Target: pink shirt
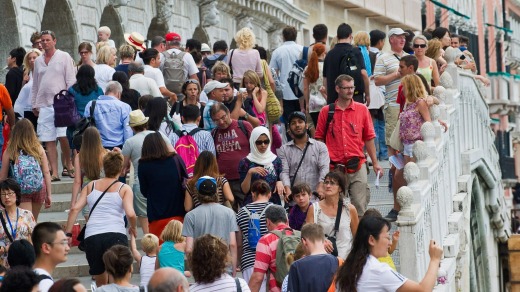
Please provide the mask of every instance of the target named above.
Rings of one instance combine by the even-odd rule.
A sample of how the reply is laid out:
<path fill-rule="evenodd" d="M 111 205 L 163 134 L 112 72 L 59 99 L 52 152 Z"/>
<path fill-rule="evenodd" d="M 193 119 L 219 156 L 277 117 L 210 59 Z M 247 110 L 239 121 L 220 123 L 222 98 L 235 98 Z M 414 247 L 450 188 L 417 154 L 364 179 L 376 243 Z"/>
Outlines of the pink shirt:
<path fill-rule="evenodd" d="M 214 136 L 214 140 L 218 163 L 220 172 L 225 174 L 226 179 L 231 180 L 235 180 L 239 179 L 238 166 L 240 161 L 250 153 L 250 146 L 248 138 L 239 127 L 237 120 L 232 120 L 232 122 L 228 128 L 224 130 L 217 127 Z M 244 126 L 248 133 L 250 134 L 253 128 L 250 123 L 244 120 Z"/>
<path fill-rule="evenodd" d="M 229 52 L 228 64 L 230 59 L 232 63 L 233 76 L 233 82 L 238 83 L 242 81 L 243 76 L 246 71 L 251 70 L 256 72 L 260 78 L 263 77 L 263 73 L 262 69 L 260 56 L 258 51 L 254 49 L 245 50 L 236 49 Z"/>
<path fill-rule="evenodd" d="M 33 75 L 33 86 L 31 92 L 31 100 L 32 108 L 39 108 L 53 105 L 53 98 L 59 91 L 69 89 L 76 81 L 76 71 L 73 60 L 69 54 L 60 50 L 57 50 L 51 58 L 48 65 L 45 62 L 45 53 L 37 58 L 35 61 Z"/>

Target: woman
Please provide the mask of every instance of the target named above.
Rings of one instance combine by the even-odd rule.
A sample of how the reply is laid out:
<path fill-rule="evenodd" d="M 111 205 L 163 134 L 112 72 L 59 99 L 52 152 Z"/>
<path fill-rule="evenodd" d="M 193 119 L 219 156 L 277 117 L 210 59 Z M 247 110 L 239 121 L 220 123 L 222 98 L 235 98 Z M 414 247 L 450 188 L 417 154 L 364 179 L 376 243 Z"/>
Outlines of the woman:
<path fill-rule="evenodd" d="M 443 54 L 444 50 L 442 48 L 442 42 L 437 39 L 433 39 L 428 41 L 427 45 L 427 49 L 425 53 L 426 56 L 436 61 L 438 69 L 439 75 L 439 76 L 443 74 L 445 67 L 446 69 L 447 63 L 445 59 L 444 61 Z"/>
<path fill-rule="evenodd" d="M 20 187 L 16 181 L 10 178 L 0 182 L 0 205 L 5 209 L 1 212 L 0 216 L 2 216 L 1 220 L 4 222 L 7 229 L 4 229 L 3 224 L 0 224 L 0 250 L 1 262 L 4 267 L 9 268 L 9 264 L 7 260 L 8 252 L 10 246 L 14 241 L 23 239 L 31 241 L 31 235 L 36 223 L 36 222 L 31 211 L 18 207 L 21 203 L 21 191 Z"/>
<path fill-rule="evenodd" d="M 128 73 L 128 67 L 130 63 L 134 61 L 135 55 L 135 51 L 134 49 L 131 45 L 125 44 L 121 46 L 120 46 L 119 50 L 120 60 L 121 58 L 120 64 L 119 64 L 115 67 L 115 71 L 118 72 L 124 72 L 129 78 Z"/>
<path fill-rule="evenodd" d="M 187 178 L 187 174 L 184 163 L 180 157 L 173 153 L 169 152 L 165 141 L 160 133 L 156 132 L 147 135 L 144 140 L 142 150 L 141 158 L 139 159 L 138 178 L 142 195 L 147 199 L 147 214 L 149 222 L 149 232 L 154 234 L 159 237 L 164 227 L 170 220 L 175 219 L 183 222 L 185 211 L 183 206 L 185 185 L 183 184 Z"/>
<path fill-rule="evenodd" d="M 208 176 L 215 178 L 217 182 L 217 188 L 218 202 L 223 205 L 230 207 L 234 201 L 234 198 L 229 184 L 224 175 L 219 173 L 216 157 L 209 151 L 202 151 L 198 157 L 194 167 L 194 172 L 192 178 L 187 182 L 184 203 L 184 207 L 187 213 L 195 207 L 197 207 L 201 204 L 198 199 L 198 193 L 196 187 L 197 180 L 201 177 Z"/>
<path fill-rule="evenodd" d="M 442 42 L 442 49 L 446 50 L 447 47 L 451 46 L 451 35 L 448 29 L 444 27 L 437 27 L 432 33 L 432 38 L 437 39 Z"/>
<path fill-rule="evenodd" d="M 250 191 L 250 187 L 257 179 L 262 179 L 268 182 L 272 193 L 277 193 L 277 196 L 272 196 L 270 201 L 277 204 L 281 204 L 281 198 L 284 194 L 284 189 L 283 184 L 280 179 L 280 174 L 282 170 L 282 164 L 281 159 L 274 154 L 271 150 L 271 141 L 268 129 L 262 126 L 254 128 L 249 139 L 251 152 L 239 162 L 238 171 L 240 176 L 241 188 L 243 192 L 246 196 L 244 200 L 244 206 L 252 202 L 252 195 Z"/>
<path fill-rule="evenodd" d="M 319 113 L 322 107 L 327 104 L 327 96 L 319 89 L 323 86 L 323 62 L 326 55 L 326 46 L 320 43 L 316 43 L 313 48 L 308 64 L 304 72 L 303 87 L 303 91 L 306 107 L 306 112 L 308 112 L 313 122 L 314 127 L 316 127 Z"/>
<path fill-rule="evenodd" d="M 168 108 L 166 100 L 162 97 L 155 97 L 150 101 L 148 102 L 144 111 L 144 114 L 149 118 L 148 123 L 148 130 L 153 131 L 159 131 L 167 137 L 177 129 L 173 122 L 168 115 Z"/>
<path fill-rule="evenodd" d="M 127 246 L 121 245 L 114 245 L 103 254 L 102 258 L 108 273 L 113 278 L 113 283 L 97 288 L 95 292 L 138 292 L 140 291 L 139 287 L 132 284 L 131 280 L 133 269 L 133 265 L 134 259 L 130 250 Z"/>
<path fill-rule="evenodd" d="M 24 194 L 20 201 L 21 207 L 33 213 L 36 222 L 43 203 L 45 203 L 45 208 L 49 208 L 51 204 L 51 178 L 47 156 L 37 137 L 31 122 L 27 119 L 22 119 L 16 123 L 11 132 L 7 148 L 2 157 L 2 167 L 0 171 L 0 181 L 5 180 L 8 176 L 9 169 L 17 164 L 21 155 L 28 156 L 32 156 L 40 166 L 40 170 L 43 175 L 43 185 L 40 191 L 29 194 Z"/>
<path fill-rule="evenodd" d="M 349 203 L 346 197 L 347 192 L 344 174 L 338 172 L 329 172 L 325 177 L 323 182 L 325 199 L 314 203 L 309 207 L 306 220 L 306 223 L 315 223 L 322 226 L 327 238 L 326 251 L 335 254 L 333 250 L 333 242 L 329 238 L 335 238 L 337 249 L 337 253 L 335 255 L 345 259 L 350 251 L 352 243 L 352 239 L 358 228 L 358 214 L 355 207 Z M 335 231 L 334 226 L 340 205 L 342 210 L 340 219 L 339 230 Z"/>
<path fill-rule="evenodd" d="M 183 85 L 181 90 L 184 96 L 184 99 L 173 104 L 169 115 L 172 119 L 178 119 L 180 122 L 180 118 L 182 115 L 184 107 L 188 105 L 196 105 L 200 110 L 200 116 L 202 117 L 204 108 L 205 106 L 199 102 L 199 97 L 201 93 L 201 87 L 199 81 L 194 79 L 188 79 Z M 203 128 L 203 120 L 201 120 L 198 127 Z M 174 114 L 176 117 L 174 118 Z"/>
<path fill-rule="evenodd" d="M 195 283 L 190 286 L 190 291 L 215 291 L 215 287 L 227 287 L 228 291 L 238 291 L 237 286 L 240 285 L 241 291 L 245 292 L 250 291 L 249 287 L 244 279 L 231 277 L 226 271 L 231 261 L 228 245 L 221 239 L 209 234 L 206 234 L 196 239 L 193 246 L 193 250 L 188 256 L 188 261 Z"/>
<path fill-rule="evenodd" d="M 74 278 L 62 278 L 54 283 L 49 289 L 48 291 L 51 292 L 84 292 L 88 291 L 85 288 L 78 279 Z"/>
<path fill-rule="evenodd" d="M 14 107 L 14 111 L 22 117 L 29 119 L 33 125 L 36 130 L 38 116 L 37 118 L 32 111 L 31 95 L 31 91 L 33 83 L 32 75 L 36 58 L 40 56 L 43 53 L 37 49 L 30 49 L 26 54 L 23 61 L 24 69 L 24 85 L 21 90 L 18 97 L 15 102 Z"/>
<path fill-rule="evenodd" d="M 82 190 L 80 196 L 70 211 L 68 217 L 67 224 L 65 229 L 66 233 L 70 233 L 80 211 L 88 204 L 91 211 L 86 227 L 84 240 L 86 256 L 89 266 L 89 274 L 94 276 L 97 288 L 108 283 L 108 275 L 105 270 L 105 266 L 103 262 L 103 254 L 111 247 L 118 244 L 128 245 L 128 239 L 124 219 L 125 215 L 130 225 L 128 232 L 136 237 L 136 216 L 133 207 L 133 196 L 131 188 L 127 185 L 118 181 L 119 176 L 123 167 L 123 155 L 117 151 L 110 151 L 103 158 L 103 168 L 105 173 L 105 177 L 89 182 Z M 94 211 L 91 207 L 98 202 Z M 129 257 L 133 259 L 131 253 Z"/>
<path fill-rule="evenodd" d="M 91 67 L 95 67 L 96 65 L 92 60 L 92 53 L 93 55 L 92 49 L 92 45 L 88 42 L 82 42 L 78 47 L 78 52 L 80 56 L 80 60 L 78 63 L 78 68 L 84 65 L 90 65 Z"/>
<path fill-rule="evenodd" d="M 276 85 L 275 81 L 273 77 L 272 70 L 269 66 L 267 60 L 268 60 L 267 56 L 267 52 L 265 48 L 257 45 L 256 44 L 253 48 L 259 52 L 260 57 L 263 70 L 263 74 L 267 74 L 268 78 L 269 84 L 264 84 L 264 88 L 271 87 L 272 91 L 275 92 L 276 90 Z"/>
<path fill-rule="evenodd" d="M 234 49 L 229 52 L 227 62 L 231 70 L 233 81 L 235 85 L 235 89 L 238 89 L 244 75 L 247 70 L 251 70 L 257 73 L 259 77 L 263 77 L 262 69 L 259 52 L 253 49 L 256 37 L 252 30 L 248 26 L 238 31 L 235 36 L 235 39 L 238 49 Z"/>
<path fill-rule="evenodd" d="M 100 48 L 97 54 L 96 64 L 98 64 L 94 67 L 95 73 L 95 78 L 99 86 L 104 92 L 106 88 L 107 83 L 112 80 L 112 76 L 115 71 L 114 67 L 116 64 L 116 49 L 108 46 L 104 46 Z"/>
<path fill-rule="evenodd" d="M 242 97 L 244 101 L 242 106 L 247 107 L 252 108 L 252 109 L 256 116 L 260 121 L 260 125 L 265 126 L 267 122 L 266 113 L 267 91 L 261 87 L 260 79 L 254 71 L 248 70 L 243 74 L 243 78 L 240 85 L 240 88 L 246 88 L 246 92 L 242 93 Z"/>
<path fill-rule="evenodd" d="M 103 169 L 103 157 L 108 151 L 102 145 L 100 135 L 96 127 L 88 127 L 83 134 L 83 140 L 81 150 L 75 157 L 74 160 L 75 169 L 79 171 L 79 172 L 74 179 L 72 190 L 71 204 L 71 208 L 75 206 L 77 199 L 80 195 L 80 190 L 90 182 L 105 176 Z M 85 220 L 88 220 L 88 216 L 89 208 L 87 207 L 82 210 Z"/>
<path fill-rule="evenodd" d="M 132 110 L 137 110 L 138 108 L 138 102 L 140 95 L 140 94 L 137 90 L 133 89 L 130 88 L 129 80 L 128 76 L 124 72 L 118 71 L 117 71 L 113 74 L 112 79 L 114 81 L 118 81 L 121 85 L 123 89 L 122 93 L 121 94 L 121 101 L 125 102 L 125 103 L 129 104 Z"/>
<path fill-rule="evenodd" d="M 414 53 L 418 60 L 418 64 L 417 73 L 419 73 L 426 78 L 428 84 L 432 84 L 434 87 L 440 85 L 440 80 L 439 73 L 436 61 L 430 57 L 426 56 L 426 52 L 428 47 L 428 41 L 423 35 L 419 35 L 414 37 L 412 41 Z"/>
<path fill-rule="evenodd" d="M 390 223 L 383 218 L 370 216 L 362 218 L 359 224 L 359 228 L 353 242 L 352 249 L 345 262 L 339 269 L 337 273 L 336 291 L 344 292 L 349 291 L 397 291 L 401 292 L 416 291 L 432 291 L 436 283 L 437 274 L 440 264 L 443 251 L 441 247 L 432 240 L 429 246 L 430 263 L 426 274 L 420 283 L 407 279 L 403 276 L 392 270 L 388 264 L 379 262 L 377 258 L 386 256 L 391 243 L 391 239 L 389 231 L 391 227 Z"/>

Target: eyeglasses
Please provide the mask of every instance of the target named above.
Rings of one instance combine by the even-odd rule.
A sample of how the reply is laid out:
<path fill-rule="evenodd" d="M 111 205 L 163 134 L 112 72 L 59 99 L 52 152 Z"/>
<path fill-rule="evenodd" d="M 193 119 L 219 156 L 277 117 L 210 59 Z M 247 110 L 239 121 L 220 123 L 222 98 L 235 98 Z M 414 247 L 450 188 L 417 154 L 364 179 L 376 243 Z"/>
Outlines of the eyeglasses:
<path fill-rule="evenodd" d="M 48 34 L 50 35 L 54 35 L 54 32 L 50 30 L 44 30 L 40 32 L 40 35 L 44 35 Z"/>
<path fill-rule="evenodd" d="M 9 192 L 1 193 L 0 196 L 2 197 L 6 197 L 10 196 L 8 197 L 16 196 L 16 193 L 13 191 Z"/>
<path fill-rule="evenodd" d="M 68 239 L 66 239 L 56 242 L 51 242 L 47 244 L 59 244 L 65 246 L 69 246 L 69 242 Z"/>
<path fill-rule="evenodd" d="M 354 85 L 353 87 L 339 87 L 340 89 L 345 90 L 353 91 L 355 89 Z"/>
<path fill-rule="evenodd" d="M 226 120 L 227 116 L 227 113 L 224 114 L 224 115 L 219 118 L 212 118 L 213 122 L 216 123 L 221 120 L 223 121 Z"/>
<path fill-rule="evenodd" d="M 413 47 L 416 48 L 426 48 L 427 44 L 413 44 Z"/>
<path fill-rule="evenodd" d="M 330 180 L 328 181 L 324 181 L 323 184 L 325 185 L 329 185 L 333 186 L 338 185 L 338 183 L 334 181 Z"/>
<path fill-rule="evenodd" d="M 255 141 L 255 144 L 258 146 L 263 145 L 261 144 L 269 145 L 270 141 L 269 139 L 265 140 L 259 140 Z"/>

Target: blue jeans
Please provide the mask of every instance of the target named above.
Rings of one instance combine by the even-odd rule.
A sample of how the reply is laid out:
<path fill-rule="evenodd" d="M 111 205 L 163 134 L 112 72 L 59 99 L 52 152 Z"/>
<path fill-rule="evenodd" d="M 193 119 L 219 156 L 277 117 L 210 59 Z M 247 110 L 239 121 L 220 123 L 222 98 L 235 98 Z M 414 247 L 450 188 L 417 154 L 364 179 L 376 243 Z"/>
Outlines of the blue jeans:
<path fill-rule="evenodd" d="M 388 154 L 387 147 L 385 141 L 385 121 L 383 120 L 373 119 L 374 128 L 376 135 L 375 143 L 376 149 L 376 155 L 380 161 L 383 160 L 387 160 L 388 158 Z"/>

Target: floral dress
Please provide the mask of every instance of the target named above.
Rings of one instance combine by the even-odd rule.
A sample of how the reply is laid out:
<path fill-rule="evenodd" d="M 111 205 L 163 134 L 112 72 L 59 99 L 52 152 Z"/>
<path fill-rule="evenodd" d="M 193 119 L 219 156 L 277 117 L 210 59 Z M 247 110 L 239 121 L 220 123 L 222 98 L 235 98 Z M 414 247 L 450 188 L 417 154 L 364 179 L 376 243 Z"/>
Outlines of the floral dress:
<path fill-rule="evenodd" d="M 10 229 L 11 226 L 16 230 L 14 240 L 26 239 L 30 241 L 33 230 L 36 224 L 35 220 L 33 216 L 32 212 L 21 208 L 17 208 L 18 214 L 18 218 L 17 222 L 11 222 L 10 226 L 9 222 L 6 217 L 6 212 L 4 209 L 2 212 L 9 234 L 13 235 Z M 11 243 L 2 225 L 0 223 L 0 246 L 8 247 Z M 5 253 L 0 257 L 1 263 L 4 267 L 9 268 L 7 261 L 7 253 Z"/>
<path fill-rule="evenodd" d="M 273 193 L 275 190 L 276 182 L 279 181 L 280 174 L 282 170 L 282 162 L 278 156 L 272 163 L 274 168 L 268 169 L 268 173 L 265 177 L 255 173 L 252 175 L 250 185 L 252 185 L 256 180 L 261 179 L 265 180 L 269 185 Z M 240 177 L 240 183 L 242 183 L 246 176 L 249 169 L 260 166 L 260 167 L 264 167 L 251 161 L 246 157 L 239 162 L 238 170 Z M 252 196 L 251 192 L 248 192 L 245 197 L 243 205 L 246 205 L 252 202 Z M 270 201 L 271 202 L 277 204 L 281 204 L 280 196 L 276 195 L 272 195 Z"/>
<path fill-rule="evenodd" d="M 422 125 L 425 121 L 420 113 L 417 108 L 418 104 L 421 99 L 419 99 L 415 102 L 407 105 L 399 117 L 400 121 L 399 136 L 403 144 L 409 145 L 414 143 L 418 140 L 422 140 L 422 138 L 420 130 Z"/>

